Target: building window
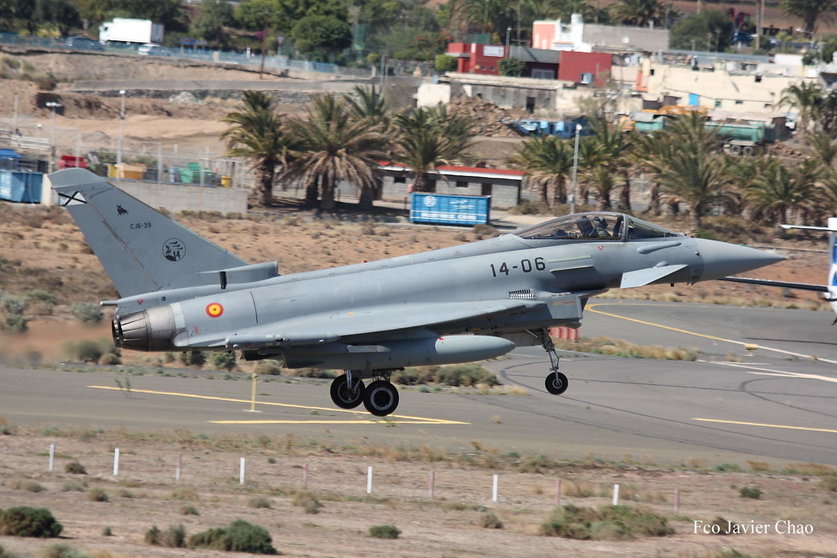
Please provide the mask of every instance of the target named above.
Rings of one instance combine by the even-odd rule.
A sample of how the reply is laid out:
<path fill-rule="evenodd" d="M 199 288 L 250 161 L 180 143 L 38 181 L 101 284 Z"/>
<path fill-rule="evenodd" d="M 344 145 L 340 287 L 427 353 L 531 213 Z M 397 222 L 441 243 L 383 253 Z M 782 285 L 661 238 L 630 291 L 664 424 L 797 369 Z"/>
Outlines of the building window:
<path fill-rule="evenodd" d="M 456 180 L 456 187 L 459 188 L 467 188 L 469 185 L 470 184 L 466 181 L 462 180 L 458 180 L 457 182 Z"/>
<path fill-rule="evenodd" d="M 535 106 L 535 97 L 528 97 L 527 95 L 526 100 L 526 111 L 530 113 L 534 112 Z"/>
<path fill-rule="evenodd" d="M 762 76 L 760 75 L 755 75 L 755 81 L 756 83 L 760 83 L 762 80 Z"/>
<path fill-rule="evenodd" d="M 741 105 L 743 104 L 743 100 L 735 100 L 735 104 L 737 105 Z"/>
<path fill-rule="evenodd" d="M 404 176 L 396 176 L 393 178 L 393 182 L 397 184 L 402 184 L 406 183 L 406 177 Z"/>
<path fill-rule="evenodd" d="M 491 195 L 492 193 L 492 183 L 482 183 L 481 186 L 481 195 L 486 196 Z"/>
<path fill-rule="evenodd" d="M 714 102 L 714 108 L 721 108 L 722 106 L 722 100 L 718 99 L 717 98 Z"/>
<path fill-rule="evenodd" d="M 555 74 L 554 70 L 544 69 L 538 69 L 536 68 L 531 70 L 531 77 L 537 79 L 555 79 Z"/>

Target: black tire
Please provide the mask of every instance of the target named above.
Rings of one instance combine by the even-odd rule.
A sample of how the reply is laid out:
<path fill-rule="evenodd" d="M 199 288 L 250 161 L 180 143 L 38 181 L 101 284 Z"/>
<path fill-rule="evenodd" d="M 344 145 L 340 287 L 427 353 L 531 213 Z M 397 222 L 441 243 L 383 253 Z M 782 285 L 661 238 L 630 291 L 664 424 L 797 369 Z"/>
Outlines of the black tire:
<path fill-rule="evenodd" d="M 568 379 L 562 372 L 552 372 L 545 378 L 545 387 L 550 394 L 557 395 L 563 394 L 568 389 Z"/>
<path fill-rule="evenodd" d="M 399 400 L 398 392 L 394 385 L 387 381 L 382 380 L 378 380 L 371 383 L 366 387 L 363 399 L 364 405 L 367 411 L 376 416 L 385 416 L 394 412 L 398 406 Z"/>
<path fill-rule="evenodd" d="M 353 388 L 350 392 L 348 388 L 347 376 L 344 374 L 334 379 L 331 385 L 330 390 L 331 398 L 335 405 L 344 409 L 350 409 L 355 408 L 363 402 L 365 389 L 363 382 L 358 378 L 353 378 Z"/>

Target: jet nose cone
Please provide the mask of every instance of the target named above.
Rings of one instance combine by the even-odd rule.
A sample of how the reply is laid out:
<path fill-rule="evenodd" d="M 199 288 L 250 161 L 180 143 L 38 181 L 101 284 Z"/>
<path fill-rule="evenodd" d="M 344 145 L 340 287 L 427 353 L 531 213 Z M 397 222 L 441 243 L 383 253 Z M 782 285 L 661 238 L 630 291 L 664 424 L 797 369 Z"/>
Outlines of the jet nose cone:
<path fill-rule="evenodd" d="M 738 245 L 704 239 L 696 239 L 703 264 L 703 269 L 701 280 L 715 279 L 755 269 L 782 261 L 784 257 L 776 254 Z"/>

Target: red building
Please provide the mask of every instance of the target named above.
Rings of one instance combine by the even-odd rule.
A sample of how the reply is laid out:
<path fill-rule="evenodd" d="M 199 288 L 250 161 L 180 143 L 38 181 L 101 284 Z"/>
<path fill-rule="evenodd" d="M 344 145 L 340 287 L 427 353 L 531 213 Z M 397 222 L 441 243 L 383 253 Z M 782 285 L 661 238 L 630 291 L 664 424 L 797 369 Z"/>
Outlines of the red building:
<path fill-rule="evenodd" d="M 487 45 L 472 43 L 448 43 L 447 55 L 457 58 L 457 72 L 466 73 L 486 74 L 499 75 L 499 61 L 506 57 L 506 47 L 499 45 Z"/>
<path fill-rule="evenodd" d="M 565 51 L 560 53 L 560 60 L 557 79 L 578 83 L 593 84 L 603 84 L 606 75 L 610 74 L 612 66 L 612 55 L 606 53 Z"/>
<path fill-rule="evenodd" d="M 602 84 L 612 69 L 612 54 L 593 52 L 557 51 L 515 46 L 507 54 L 505 46 L 465 43 L 449 43 L 446 54 L 457 58 L 457 72 L 464 73 L 499 75 L 499 62 L 507 55 L 511 58 L 519 59 L 525 63 L 525 70 L 523 76 L 542 79 L 557 79 L 574 83 L 593 84 Z"/>

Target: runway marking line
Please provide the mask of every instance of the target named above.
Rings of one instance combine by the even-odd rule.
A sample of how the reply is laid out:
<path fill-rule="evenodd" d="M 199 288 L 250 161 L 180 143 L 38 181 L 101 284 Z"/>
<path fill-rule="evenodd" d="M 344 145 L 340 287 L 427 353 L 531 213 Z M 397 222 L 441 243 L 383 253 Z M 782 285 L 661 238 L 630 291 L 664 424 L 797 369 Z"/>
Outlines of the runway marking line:
<path fill-rule="evenodd" d="M 393 414 L 379 419 L 330 420 L 326 419 L 284 420 L 215 420 L 207 422 L 218 424 L 353 424 L 382 424 L 393 419 L 402 419 L 393 422 L 401 424 L 452 425 L 468 425 L 468 422 Z M 127 391 L 133 393 L 137 393 L 178 397 L 207 400 L 250 404 L 251 400 L 216 396 L 138 389 L 133 388 L 126 390 L 122 388 L 109 386 L 91 385 L 87 388 L 114 391 Z M 257 401 L 257 405 L 332 412 L 350 414 L 354 416 L 358 415 L 358 411 L 335 408 L 330 408 L 264 401 Z"/>
<path fill-rule="evenodd" d="M 587 307 L 587 311 L 610 317 L 677 332 L 698 337 L 745 346 L 754 344 L 726 338 L 691 331 L 683 329 L 615 314 L 595 309 L 596 306 L 611 305 L 617 305 L 613 303 L 595 303 Z M 837 361 L 823 358 L 817 358 L 813 356 L 784 350 L 757 344 L 757 348 L 765 350 L 802 358 L 821 361 L 837 365 Z M 629 304 L 619 304 L 619 306 L 632 306 Z M 633 306 L 639 306 L 634 304 Z"/>
<path fill-rule="evenodd" d="M 837 434 L 837 429 L 831 429 L 785 425 L 740 421 L 704 418 L 694 418 L 691 420 L 706 422 L 729 424 L 760 427 L 796 430 L 831 433 Z"/>
<path fill-rule="evenodd" d="M 800 373 L 772 369 L 759 367 L 753 363 L 747 364 L 743 364 L 728 362 L 714 362 L 713 364 L 745 369 L 749 374 L 767 376 L 806 379 L 812 379 L 829 382 L 837 383 L 837 378 L 828 377 L 816 374 Z M 701 361 L 704 362 L 711 362 L 709 361 Z"/>

